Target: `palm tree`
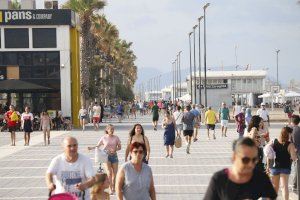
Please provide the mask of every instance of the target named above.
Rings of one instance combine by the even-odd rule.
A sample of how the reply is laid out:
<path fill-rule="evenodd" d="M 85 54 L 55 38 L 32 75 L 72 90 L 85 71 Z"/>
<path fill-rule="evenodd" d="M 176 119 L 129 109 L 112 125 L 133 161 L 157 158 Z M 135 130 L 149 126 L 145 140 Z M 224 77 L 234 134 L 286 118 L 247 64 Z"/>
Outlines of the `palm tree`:
<path fill-rule="evenodd" d="M 68 8 L 73 10 L 78 14 L 80 18 L 81 36 L 81 56 L 82 54 L 81 63 L 80 75 L 81 79 L 81 98 L 84 105 L 86 104 L 86 100 L 89 96 L 89 83 L 90 81 L 89 68 L 92 64 L 95 53 L 95 40 L 94 36 L 91 31 L 91 26 L 92 28 L 94 14 L 98 11 L 104 8 L 105 4 L 104 0 L 68 0 L 63 6 L 63 8 Z"/>
<path fill-rule="evenodd" d="M 19 1 L 15 0 L 12 0 L 10 4 L 10 9 L 17 9 L 15 10 L 21 9 L 21 5 Z"/>

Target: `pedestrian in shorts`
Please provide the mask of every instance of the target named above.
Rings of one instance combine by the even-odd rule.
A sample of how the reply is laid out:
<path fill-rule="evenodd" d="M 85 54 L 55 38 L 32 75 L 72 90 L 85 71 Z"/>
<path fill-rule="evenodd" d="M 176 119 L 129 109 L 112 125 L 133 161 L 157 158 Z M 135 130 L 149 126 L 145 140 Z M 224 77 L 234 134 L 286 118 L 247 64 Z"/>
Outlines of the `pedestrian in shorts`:
<path fill-rule="evenodd" d="M 191 141 L 193 136 L 194 130 L 194 121 L 196 117 L 191 111 L 191 106 L 189 105 L 187 105 L 185 109 L 185 110 L 184 114 L 182 118 L 183 126 L 183 134 L 185 137 L 187 146 L 186 151 L 187 154 L 190 154 L 190 149 Z"/>
<path fill-rule="evenodd" d="M 213 111 L 211 106 L 209 106 L 208 109 L 205 114 L 205 121 L 207 129 L 207 132 L 208 140 L 210 140 L 210 130 L 214 131 L 213 132 L 213 139 L 216 139 L 215 130 L 215 125 L 217 122 L 217 117 L 215 111 Z"/>
<path fill-rule="evenodd" d="M 223 101 L 222 106 L 219 110 L 219 118 L 221 123 L 221 127 L 222 137 L 227 137 L 227 133 L 228 123 L 230 119 L 230 116 L 228 106 L 227 108 L 225 101 L 224 103 Z"/>

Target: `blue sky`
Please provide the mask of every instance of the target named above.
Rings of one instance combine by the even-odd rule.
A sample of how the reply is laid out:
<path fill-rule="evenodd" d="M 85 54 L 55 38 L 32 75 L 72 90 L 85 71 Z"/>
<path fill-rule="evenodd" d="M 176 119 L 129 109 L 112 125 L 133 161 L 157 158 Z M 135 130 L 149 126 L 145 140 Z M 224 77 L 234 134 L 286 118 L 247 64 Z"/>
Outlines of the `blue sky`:
<path fill-rule="evenodd" d="M 221 70 L 221 66 L 224 65 L 224 70 L 233 68 L 226 67 L 235 65 L 235 45 L 237 45 L 237 50 L 238 64 L 242 66 L 249 64 L 254 68 L 268 68 L 268 74 L 272 77 L 276 77 L 276 55 L 275 50 L 280 48 L 279 59 L 279 78 L 281 82 L 286 82 L 293 78 L 298 80 L 298 73 L 294 73 L 300 69 L 300 4 L 297 4 L 297 0 L 290 0 L 288 1 L 276 0 L 210 0 L 211 5 L 207 8 L 207 65 L 214 70 Z M 183 68 L 189 68 L 189 57 L 188 34 L 197 22 L 197 18 L 203 14 L 202 8 L 206 1 L 194 0 L 108 0 L 107 5 L 104 11 L 110 21 L 118 26 L 122 38 L 133 42 L 133 48 L 138 58 L 136 62 L 139 69 L 150 68 L 156 69 L 158 74 L 171 71 L 171 63 L 175 58 L 178 51 L 182 50 L 182 64 Z M 203 40 L 203 31 L 201 34 Z M 61 0 L 60 3 L 65 1 Z M 201 27 L 203 29 L 203 23 Z"/>

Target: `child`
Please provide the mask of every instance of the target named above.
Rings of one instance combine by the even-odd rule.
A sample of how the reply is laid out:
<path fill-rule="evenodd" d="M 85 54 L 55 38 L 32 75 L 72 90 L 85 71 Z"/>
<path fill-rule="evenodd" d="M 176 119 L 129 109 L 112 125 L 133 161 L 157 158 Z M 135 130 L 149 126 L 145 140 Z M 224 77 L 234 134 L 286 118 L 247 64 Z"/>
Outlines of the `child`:
<path fill-rule="evenodd" d="M 95 182 L 91 190 L 91 200 L 109 200 L 110 198 L 109 194 L 107 192 L 103 191 L 109 187 L 109 182 L 107 174 L 103 173 L 97 173 L 95 176 Z"/>

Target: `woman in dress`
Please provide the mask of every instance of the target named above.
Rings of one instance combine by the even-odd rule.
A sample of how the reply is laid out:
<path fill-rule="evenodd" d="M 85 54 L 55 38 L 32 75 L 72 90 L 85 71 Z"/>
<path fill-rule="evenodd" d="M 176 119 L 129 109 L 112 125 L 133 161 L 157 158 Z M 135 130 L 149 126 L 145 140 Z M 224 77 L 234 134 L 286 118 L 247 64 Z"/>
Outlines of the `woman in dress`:
<path fill-rule="evenodd" d="M 88 150 L 91 150 L 97 147 L 103 146 L 103 149 L 107 152 L 108 156 L 107 162 L 104 165 L 110 181 L 110 186 L 111 194 L 115 194 L 115 180 L 118 169 L 118 162 L 119 162 L 118 158 L 117 151 L 121 150 L 121 142 L 118 136 L 114 135 L 114 126 L 110 124 L 109 123 L 106 127 L 105 131 L 105 135 L 101 137 L 97 145 L 93 147 L 88 147 Z"/>
<path fill-rule="evenodd" d="M 79 109 L 78 119 L 80 120 L 80 124 L 82 128 L 82 132 L 83 131 L 85 130 L 85 126 L 87 119 L 88 115 L 88 111 L 85 109 L 83 105 L 82 106 L 80 110 Z"/>
<path fill-rule="evenodd" d="M 149 159 L 150 155 L 150 146 L 148 138 L 145 136 L 144 131 L 144 130 L 141 124 L 135 124 L 129 134 L 129 138 L 127 143 L 127 147 L 125 153 L 125 162 L 127 162 L 129 154 L 130 146 L 132 143 L 137 142 L 141 143 L 145 145 L 146 149 L 143 159 L 143 162 L 147 164 L 148 164 Z M 132 157 L 129 157 L 129 161 L 131 158 Z"/>
<path fill-rule="evenodd" d="M 245 110 L 247 109 L 243 108 L 242 108 L 241 112 L 235 116 L 235 120 L 237 125 L 237 133 L 239 134 L 239 138 L 243 137 L 246 126 L 245 123 Z"/>
<path fill-rule="evenodd" d="M 32 113 L 30 113 L 30 107 L 28 106 L 25 107 L 25 111 L 26 112 L 22 113 L 21 118 L 21 126 L 24 131 L 24 138 L 25 142 L 24 146 L 29 146 L 30 138 L 30 133 L 33 132 L 33 120 L 34 118 Z"/>
<path fill-rule="evenodd" d="M 162 128 L 164 128 L 165 129 L 164 134 L 164 144 L 166 147 L 166 158 L 170 156 L 170 158 L 173 158 L 173 154 L 175 138 L 175 129 L 177 133 L 178 136 L 179 134 L 176 125 L 175 119 L 173 117 L 168 110 L 167 112 L 166 110 L 165 118 L 163 119 Z"/>
<path fill-rule="evenodd" d="M 40 128 L 43 132 L 44 136 L 44 144 L 45 146 L 50 144 L 50 130 L 52 126 L 53 126 L 52 121 L 48 113 L 46 112 L 42 112 L 41 117 Z M 46 136 L 47 138 L 47 143 L 46 140 Z"/>

